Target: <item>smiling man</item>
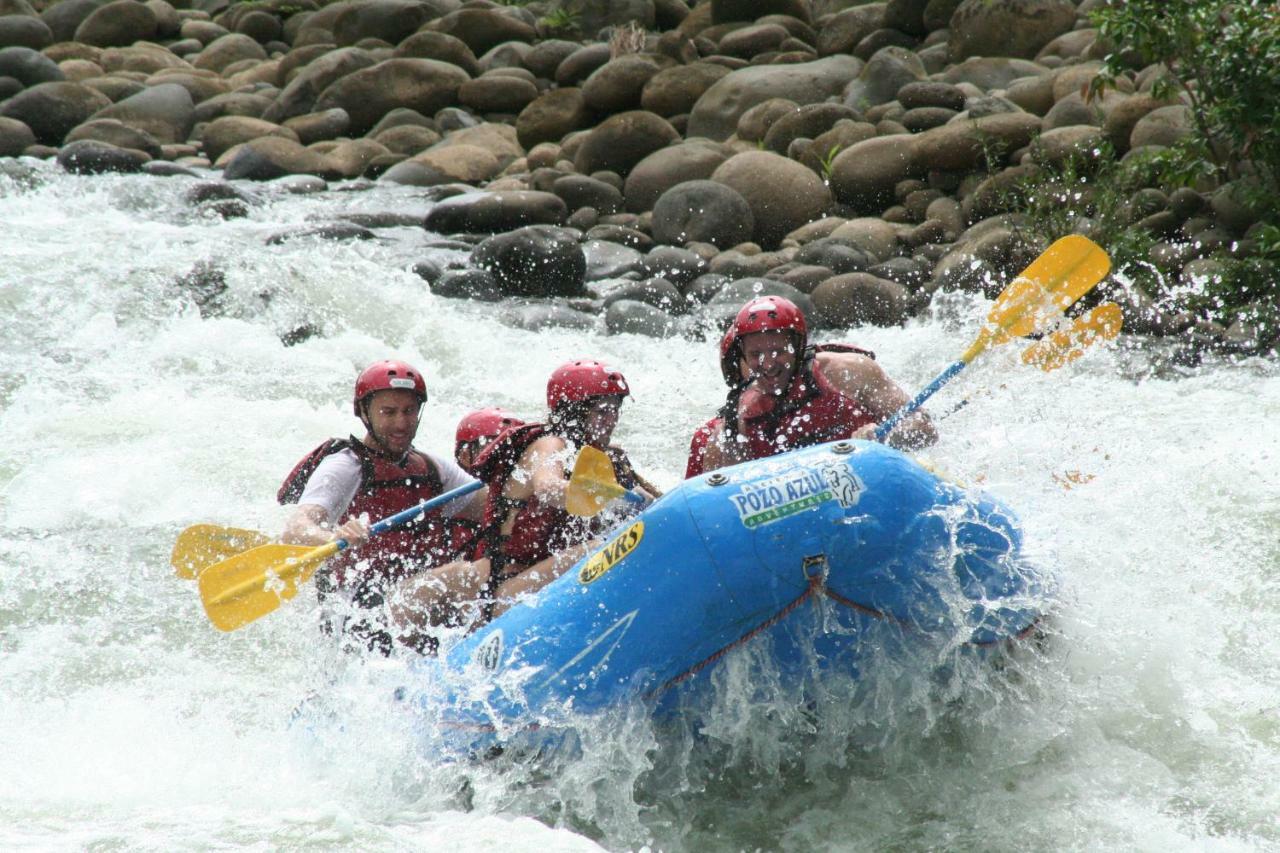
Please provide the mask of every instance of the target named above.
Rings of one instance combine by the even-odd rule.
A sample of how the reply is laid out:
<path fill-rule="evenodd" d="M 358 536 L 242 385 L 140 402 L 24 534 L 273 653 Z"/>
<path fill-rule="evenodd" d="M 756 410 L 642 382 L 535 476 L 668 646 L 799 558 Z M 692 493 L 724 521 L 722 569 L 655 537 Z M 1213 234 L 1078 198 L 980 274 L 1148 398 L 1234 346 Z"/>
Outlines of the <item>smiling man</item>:
<path fill-rule="evenodd" d="M 721 370 L 730 390 L 727 401 L 714 418 L 694 432 L 685 475 L 691 477 L 721 467 L 828 441 L 849 438 L 873 440 L 875 427 L 910 399 L 879 366 L 870 351 L 844 344 L 809 345 L 805 316 L 795 304 L 783 297 L 763 296 L 749 301 L 739 312 L 720 343 Z M 919 411 L 901 421 L 887 436 L 887 443 L 901 449 L 915 449 L 936 442 L 936 432 L 926 412 Z"/>
<path fill-rule="evenodd" d="M 373 650 L 389 651 L 392 639 L 381 623 L 382 605 L 389 587 L 402 579 L 449 561 L 465 543 L 454 542 L 447 519 L 455 517 L 479 521 L 483 516 L 487 492 L 482 489 L 425 514 L 413 522 L 369 540 L 369 524 L 474 481 L 452 458 L 420 451 L 413 447 L 427 393 L 421 373 L 402 361 L 387 360 L 374 363 L 361 372 L 354 386 L 353 409 L 365 428 L 364 438 L 329 439 L 303 458 L 288 475 L 277 496 L 280 503 L 298 504 L 286 522 L 282 542 L 303 545 L 320 545 L 341 537 L 352 546 L 327 562 L 317 575 L 317 589 L 326 607 L 325 628 L 350 637 Z"/>

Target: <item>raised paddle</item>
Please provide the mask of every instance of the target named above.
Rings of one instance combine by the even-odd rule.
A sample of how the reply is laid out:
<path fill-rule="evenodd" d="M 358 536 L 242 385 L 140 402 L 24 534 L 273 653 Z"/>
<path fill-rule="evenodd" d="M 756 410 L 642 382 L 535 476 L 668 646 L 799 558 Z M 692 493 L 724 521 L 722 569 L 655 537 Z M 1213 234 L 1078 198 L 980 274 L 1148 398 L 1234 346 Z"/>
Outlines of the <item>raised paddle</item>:
<path fill-rule="evenodd" d="M 1099 342 L 1116 338 L 1122 327 L 1121 309 L 1115 303 L 1103 303 L 1085 314 L 1076 318 L 1068 327 L 1052 332 L 1023 351 L 1021 358 L 1024 364 L 1040 367 L 1044 372 L 1052 372 L 1081 357 L 1088 348 Z M 967 406 L 970 401 L 966 397 L 940 416 L 945 418 Z"/>
<path fill-rule="evenodd" d="M 171 557 L 171 563 L 178 577 L 185 579 L 195 579 L 205 568 L 232 556 L 271 542 L 270 538 L 256 531 L 210 524 L 197 524 L 184 529 L 176 539 Z"/>
<path fill-rule="evenodd" d="M 202 601 L 210 621 L 220 630 L 232 631 L 276 610 L 283 602 L 294 597 L 299 589 L 325 560 L 346 548 L 349 543 L 339 539 L 320 546 L 302 546 L 279 544 L 266 544 L 216 563 L 199 574 L 198 582 Z M 483 482 L 475 481 L 379 521 L 370 528 L 370 536 L 378 535 L 410 521 L 425 512 L 483 487 Z"/>
<path fill-rule="evenodd" d="M 641 505 L 647 502 L 644 497 L 620 485 L 617 481 L 612 463 L 607 454 L 591 446 L 583 446 L 579 452 L 571 478 L 566 488 L 566 507 L 569 513 L 578 516 L 592 516 L 600 512 L 607 503 L 621 497 L 630 503 Z"/>
<path fill-rule="evenodd" d="M 1024 351 L 1020 357 L 1024 364 L 1036 366 L 1047 372 L 1058 369 L 1082 356 L 1087 348 L 1098 342 L 1116 338 L 1122 329 L 1123 321 L 1121 308 L 1116 303 L 1102 303 L 1076 319 L 1067 327 L 1050 333 Z"/>
<path fill-rule="evenodd" d="M 875 438 L 882 441 L 901 420 L 912 413 L 979 355 L 990 347 L 1032 334 L 1059 320 L 1067 308 L 1101 281 L 1110 271 L 1110 260 L 1105 251 L 1086 237 L 1071 235 L 1056 241 L 1030 265 L 998 296 L 978 337 L 968 349 L 911 400 L 878 426 L 875 431 Z"/>

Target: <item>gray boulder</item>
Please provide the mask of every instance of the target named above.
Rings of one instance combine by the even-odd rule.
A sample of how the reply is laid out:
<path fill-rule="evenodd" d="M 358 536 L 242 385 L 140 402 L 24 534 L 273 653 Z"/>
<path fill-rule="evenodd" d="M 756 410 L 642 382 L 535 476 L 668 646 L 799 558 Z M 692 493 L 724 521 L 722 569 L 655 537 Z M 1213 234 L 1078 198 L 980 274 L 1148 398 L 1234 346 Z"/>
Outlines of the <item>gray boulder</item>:
<path fill-rule="evenodd" d="M 972 56 L 1004 56 L 1030 59 L 1046 45 L 1075 26 L 1077 15 L 1076 4 L 1068 0 L 964 0 L 951 16 L 949 44 L 953 60 L 959 61 Z"/>
<path fill-rule="evenodd" d="M 641 271 L 644 266 L 644 255 L 636 249 L 622 244 L 604 240 L 590 239 L 582 244 L 586 265 L 585 280 L 594 282 L 617 278 Z"/>
<path fill-rule="evenodd" d="M 429 4 L 404 0 L 374 0 L 359 5 L 353 4 L 333 22 L 332 31 L 337 44 L 341 46 L 353 45 L 366 38 L 378 39 L 394 45 L 413 35 L 419 28 L 433 17 L 435 12 Z"/>
<path fill-rule="evenodd" d="M 91 140 L 109 144 L 118 148 L 131 149 L 143 152 L 151 158 L 162 158 L 161 145 L 154 137 L 142 130 L 128 126 L 116 119 L 94 119 L 77 126 L 65 137 L 68 143 L 83 140 Z"/>
<path fill-rule="evenodd" d="M 735 155 L 719 167 L 712 176 L 712 180 L 733 188 L 746 200 L 751 209 L 755 224 L 753 235 L 755 242 L 766 248 L 774 248 L 787 233 L 822 216 L 832 203 L 830 191 L 819 176 L 796 161 L 767 151 L 753 151 Z"/>
<path fill-rule="evenodd" d="M 16 119 L 29 127 L 39 143 L 54 146 L 61 144 L 66 134 L 100 110 L 111 105 L 110 101 L 96 90 L 80 84 L 67 82 L 49 82 L 35 85 L 20 92 L 0 105 L 0 116 Z"/>
<path fill-rule="evenodd" d="M 156 36 L 158 23 L 154 12 L 147 6 L 134 0 L 115 0 L 92 11 L 75 30 L 74 41 L 101 47 L 128 46 L 138 41 L 148 41 Z"/>
<path fill-rule="evenodd" d="M 568 212 L 565 203 L 552 193 L 533 191 L 501 191 L 499 192 L 469 193 L 448 198 L 436 204 L 426 215 L 423 226 L 428 230 L 445 234 L 468 233 L 491 233 L 507 231 L 524 226 L 538 224 L 560 225 L 564 222 Z"/>
<path fill-rule="evenodd" d="M 839 95 L 862 68 L 863 63 L 854 57 L 837 55 L 811 62 L 785 65 L 752 66 L 734 71 L 711 85 L 698 100 L 690 114 L 687 135 L 724 140 L 736 130 L 738 119 L 748 109 L 771 98 L 786 98 L 800 104 L 821 102 L 834 95 Z"/>
<path fill-rule="evenodd" d="M 280 123 L 289 118 L 315 111 L 316 100 L 330 85 L 354 72 L 374 66 L 377 62 L 368 52 L 358 48 L 344 48 L 326 52 L 310 62 L 285 86 L 272 105 L 261 116 L 264 120 Z"/>
<path fill-rule="evenodd" d="M 538 331 L 549 328 L 558 328 L 579 331 L 588 331 L 596 328 L 597 322 L 593 315 L 563 305 L 543 303 L 539 304 L 520 305 L 507 309 L 501 316 L 502 323 L 528 331 Z"/>
<path fill-rule="evenodd" d="M 605 329 L 611 334 L 621 334 L 626 333 L 643 335 L 649 337 L 669 337 L 678 333 L 678 327 L 673 317 L 662 309 L 641 301 L 626 299 L 620 299 L 609 304 L 605 312 Z"/>
<path fill-rule="evenodd" d="M 691 242 L 709 243 L 723 249 L 736 245 L 750 239 L 755 227 L 754 217 L 751 207 L 741 194 L 725 184 L 709 180 L 695 180 L 679 184 L 665 191 L 654 205 L 652 230 L 655 241 L 666 244 L 681 245 Z"/>
<path fill-rule="evenodd" d="M 717 145 L 694 142 L 687 142 L 658 149 L 644 158 L 631 170 L 626 179 L 624 193 L 627 210 L 637 213 L 653 209 L 658 199 L 671 187 L 689 181 L 709 179 L 714 172 L 729 156 Z"/>
<path fill-rule="evenodd" d="M 354 135 L 363 135 L 391 110 L 398 108 L 411 108 L 428 115 L 456 103 L 458 88 L 469 79 L 465 72 L 453 66 L 433 60 L 413 59 L 392 59 L 352 73 L 328 86 L 315 102 L 314 111 L 343 108 L 350 117 L 350 132 Z"/>
<path fill-rule="evenodd" d="M 658 72 L 660 67 L 655 59 L 646 55 L 632 54 L 612 59 L 594 71 L 581 86 L 586 106 L 602 115 L 640 108 L 641 96 L 645 86 Z"/>
<path fill-rule="evenodd" d="M 574 158 L 575 169 L 586 175 L 598 171 L 611 171 L 625 177 L 633 167 L 653 152 L 679 140 L 681 135 L 664 119 L 652 113 L 636 110 L 611 116 L 586 135 Z"/>
<path fill-rule="evenodd" d="M 926 79 L 927 71 L 917 55 L 906 48 L 890 46 L 877 51 L 843 91 L 843 103 L 857 110 L 865 110 L 869 107 L 893 101 L 900 89 L 910 83 Z"/>
<path fill-rule="evenodd" d="M 124 149 L 100 141 L 84 139 L 66 144 L 60 148 L 57 157 L 58 164 L 68 172 L 79 174 L 127 173 L 138 173 L 150 158 L 143 152 L 131 149 Z"/>
<path fill-rule="evenodd" d="M 427 30 L 418 32 L 400 42 L 392 54 L 396 58 L 408 58 L 431 59 L 455 65 L 468 73 L 472 77 L 479 76 L 481 69 L 476 56 L 470 48 L 458 38 L 444 33 Z"/>
<path fill-rule="evenodd" d="M 0 16 L 0 46 L 18 46 L 36 50 L 42 49 L 52 44 L 54 39 L 51 29 L 40 19 L 32 16 L 8 14 Z"/>
<path fill-rule="evenodd" d="M 223 175 L 226 180 L 240 179 L 266 181 L 291 175 L 308 174 L 329 180 L 341 177 L 324 157 L 292 140 L 273 137 L 262 137 L 243 144 L 225 167 Z"/>
<path fill-rule="evenodd" d="M 513 41 L 531 44 L 536 40 L 537 33 L 534 27 L 515 16 L 506 14 L 496 9 L 476 8 L 462 8 L 426 24 L 426 28 L 453 36 L 464 42 L 477 57 L 505 42 Z"/>
<path fill-rule="evenodd" d="M 900 325 L 907 319 L 911 302 L 908 290 L 900 284 L 863 272 L 855 272 L 830 278 L 818 285 L 812 292 L 812 299 L 818 317 L 824 326 L 840 328 L 864 324 L 883 326 Z"/>
<path fill-rule="evenodd" d="M 25 123 L 16 119 L 5 117 L 0 117 L 0 158 L 18 157 L 29 147 L 37 143 L 35 135 Z"/>
<path fill-rule="evenodd" d="M 582 295 L 586 264 L 582 248 L 571 232 L 555 226 L 533 225 L 489 237 L 477 246 L 470 259 L 474 265 L 491 273 L 506 295 L 538 297 Z"/>
<path fill-rule="evenodd" d="M 99 110 L 93 115 L 93 119 L 115 119 L 130 127 L 148 134 L 162 144 L 186 143 L 194 125 L 194 102 L 187 89 L 175 83 L 166 83 L 153 86 Z"/>
<path fill-rule="evenodd" d="M 36 50 L 26 46 L 13 46 L 0 49 L 0 77 L 10 77 L 20 82 L 25 88 L 48 82 L 63 82 L 66 76 L 56 63 Z"/>
<path fill-rule="evenodd" d="M 77 29 L 84 20 L 97 9 L 107 4 L 108 0 L 61 0 L 50 5 L 40 13 L 41 20 L 50 28 L 55 42 L 74 42 Z"/>
<path fill-rule="evenodd" d="M 547 91 L 525 107 L 518 115 L 515 126 L 519 142 L 527 149 L 543 142 L 558 142 L 568 133 L 591 126 L 593 115 L 586 105 L 581 88 L 565 87 Z"/>
<path fill-rule="evenodd" d="M 665 117 L 690 113 L 699 98 L 713 85 L 731 72 L 727 67 L 712 62 L 695 62 L 690 64 L 673 66 L 659 71 L 646 81 L 639 100 L 641 108 Z"/>
<path fill-rule="evenodd" d="M 465 269 L 444 271 L 430 286 L 432 293 L 449 298 L 463 298 L 486 302 L 495 302 L 504 299 L 504 293 L 495 276 L 486 269 Z"/>

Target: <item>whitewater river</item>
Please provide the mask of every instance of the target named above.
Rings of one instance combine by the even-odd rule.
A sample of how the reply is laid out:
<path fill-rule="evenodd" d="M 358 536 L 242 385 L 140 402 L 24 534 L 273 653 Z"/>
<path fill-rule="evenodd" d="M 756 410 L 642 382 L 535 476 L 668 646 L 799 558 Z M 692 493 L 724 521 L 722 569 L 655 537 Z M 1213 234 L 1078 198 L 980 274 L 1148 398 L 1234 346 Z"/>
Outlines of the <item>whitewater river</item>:
<path fill-rule="evenodd" d="M 930 461 L 960 481 L 983 484 L 1021 513 L 1029 547 L 1062 584 L 1054 635 L 1041 651 L 939 693 L 924 680 L 892 701 L 856 692 L 814 717 L 752 691 L 732 658 L 718 675 L 724 712 L 698 734 L 657 729 L 635 708 L 585 723 L 581 752 L 561 759 L 508 756 L 472 765 L 435 765 L 422 757 L 414 723 L 383 689 L 398 667 L 343 664 L 318 638 L 310 595 L 240 631 L 222 635 L 207 624 L 193 583 L 175 578 L 168 555 L 179 530 L 202 521 L 277 532 L 285 513 L 272 499 L 281 477 L 319 440 L 355 430 L 348 394 L 358 366 L 391 355 L 420 365 L 431 389 L 418 446 L 448 453 L 455 420 L 470 407 L 495 403 L 536 417 L 549 370 L 568 357 L 601 356 L 625 372 L 635 390 L 616 436 L 660 486 L 678 482 L 689 434 L 723 397 L 713 343 L 510 328 L 497 320 L 501 308 L 435 298 L 409 269 L 417 259 L 450 260 L 419 228 L 387 229 L 378 242 L 266 244 L 272 233 L 340 212 L 425 212 L 427 204 L 406 190 L 265 195 L 245 220 L 200 218 L 181 200 L 190 178 L 73 178 L 49 170 L 34 188 L 0 176 L 0 850 L 578 850 L 1251 850 L 1280 848 L 1280 368 L 1257 360 L 1172 368 L 1158 347 L 1105 348 L 1050 376 L 1021 366 L 1014 352 L 993 351 L 935 398 L 935 414 L 972 400 L 943 421 Z M 985 305 L 952 297 L 906 328 L 823 332 L 871 347 L 904 386 L 918 389 L 970 343 Z M 227 270 L 220 316 L 204 316 L 173 280 L 205 260 Z M 304 736 L 288 720 L 300 698 L 328 683 L 342 718 L 324 738 Z M 290 347 L 280 336 L 308 323 L 321 333 Z"/>

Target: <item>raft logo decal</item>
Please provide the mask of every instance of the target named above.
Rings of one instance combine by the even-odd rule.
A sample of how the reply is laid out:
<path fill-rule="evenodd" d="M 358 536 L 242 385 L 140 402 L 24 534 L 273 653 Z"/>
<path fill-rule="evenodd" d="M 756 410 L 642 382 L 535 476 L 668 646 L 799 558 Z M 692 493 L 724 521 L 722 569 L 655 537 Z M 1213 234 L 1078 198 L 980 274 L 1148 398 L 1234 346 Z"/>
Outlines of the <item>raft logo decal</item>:
<path fill-rule="evenodd" d="M 817 507 L 824 502 L 835 500 L 846 508 L 857 503 L 864 484 L 845 466 L 837 464 L 824 467 L 818 470 L 804 469 L 759 482 L 743 484 L 739 491 L 730 497 L 743 525 L 750 530 Z"/>
<path fill-rule="evenodd" d="M 644 521 L 637 521 L 607 544 L 602 549 L 589 559 L 580 571 L 579 578 L 582 584 L 589 584 L 597 580 L 631 553 L 639 545 L 644 533 Z"/>
<path fill-rule="evenodd" d="M 865 485 L 847 465 L 839 461 L 830 461 L 820 469 L 835 498 L 843 508 L 849 508 L 857 504 L 861 494 L 865 489 Z"/>
<path fill-rule="evenodd" d="M 477 648 L 473 656 L 473 662 L 488 672 L 496 671 L 501 659 L 503 648 L 503 632 L 499 629 L 490 634 Z"/>

